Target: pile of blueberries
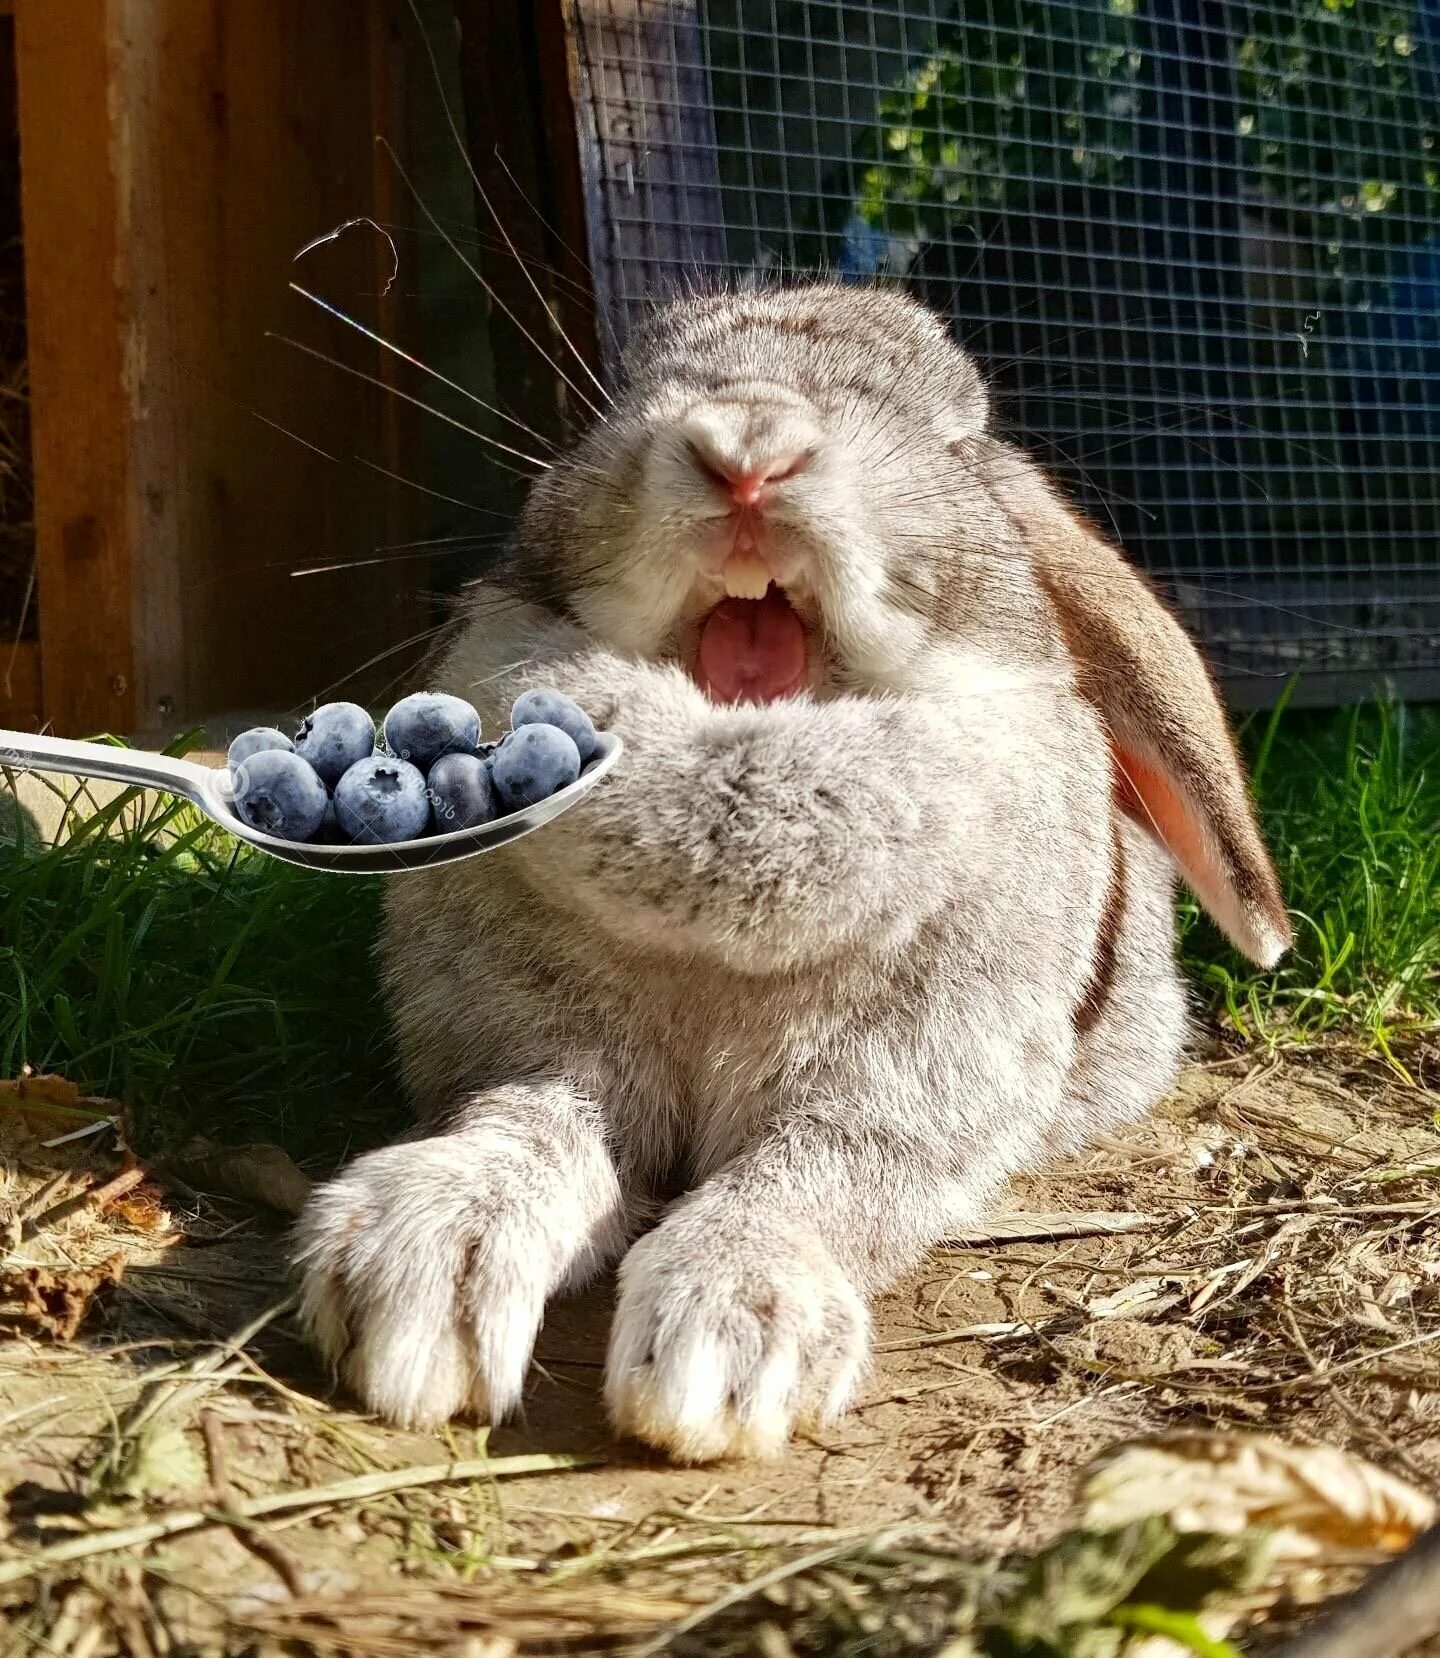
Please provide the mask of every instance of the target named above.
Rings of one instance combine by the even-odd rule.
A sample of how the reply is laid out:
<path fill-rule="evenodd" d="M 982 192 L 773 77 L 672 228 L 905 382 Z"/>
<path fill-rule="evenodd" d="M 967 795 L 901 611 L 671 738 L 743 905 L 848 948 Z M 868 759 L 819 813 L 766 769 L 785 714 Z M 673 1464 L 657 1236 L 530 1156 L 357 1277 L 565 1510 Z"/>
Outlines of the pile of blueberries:
<path fill-rule="evenodd" d="M 453 695 L 430 692 L 409 695 L 393 706 L 382 722 L 380 747 L 374 722 L 364 708 L 349 702 L 324 703 L 304 720 L 292 740 L 276 728 L 253 728 L 233 739 L 227 756 L 237 813 L 250 828 L 287 840 L 343 844 L 392 844 L 474 827 L 546 799 L 575 780 L 597 752 L 598 740 L 591 720 L 573 701 L 549 689 L 525 692 L 513 705 L 510 731 L 498 742 L 480 742 L 480 719 L 472 705 Z"/>

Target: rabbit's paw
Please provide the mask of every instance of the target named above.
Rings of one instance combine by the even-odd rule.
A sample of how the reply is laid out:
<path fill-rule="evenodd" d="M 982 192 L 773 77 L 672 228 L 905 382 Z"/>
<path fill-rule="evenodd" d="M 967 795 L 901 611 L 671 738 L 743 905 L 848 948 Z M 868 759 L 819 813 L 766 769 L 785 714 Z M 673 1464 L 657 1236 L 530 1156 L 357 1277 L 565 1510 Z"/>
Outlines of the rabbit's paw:
<path fill-rule="evenodd" d="M 829 1422 L 844 1412 L 870 1349 L 866 1305 L 819 1239 L 798 1229 L 717 1230 L 694 1211 L 677 1214 L 631 1248 L 624 1262 L 607 1366 L 606 1401 L 616 1428 L 660 1447 L 679 1461 L 701 1462 L 733 1457 L 770 1457 L 782 1451 L 795 1426 Z"/>
<path fill-rule="evenodd" d="M 462 1149 L 444 1138 L 394 1146 L 365 1155 L 312 1196 L 296 1229 L 302 1317 L 323 1356 L 366 1407 L 401 1425 L 427 1428 L 462 1412 L 496 1422 L 517 1405 L 546 1299 L 557 1281 L 553 1224 L 527 1192 L 525 1153 L 509 1138 L 497 1137 L 493 1147 L 469 1138 Z"/>

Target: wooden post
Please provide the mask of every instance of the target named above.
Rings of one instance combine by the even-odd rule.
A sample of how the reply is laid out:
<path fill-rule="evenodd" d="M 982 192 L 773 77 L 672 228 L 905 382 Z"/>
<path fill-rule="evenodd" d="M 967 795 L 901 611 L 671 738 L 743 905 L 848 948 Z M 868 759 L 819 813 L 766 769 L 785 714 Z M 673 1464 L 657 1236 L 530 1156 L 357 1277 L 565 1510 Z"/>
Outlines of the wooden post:
<path fill-rule="evenodd" d="M 118 115 L 110 99 L 113 40 L 105 8 L 54 0 L 36 5 L 20 2 L 16 19 L 31 390 L 38 570 L 46 612 L 60 622 L 47 636 L 43 698 L 60 730 L 129 729 L 135 709 L 133 617 L 131 598 L 133 554 L 126 447 L 131 377 L 126 371 L 127 300 L 116 208 Z"/>
<path fill-rule="evenodd" d="M 557 415 L 586 417 L 582 402 L 535 348 L 537 340 L 586 396 L 595 392 L 555 329 L 557 319 L 588 362 L 613 374 L 628 326 L 648 298 L 696 271 L 725 267 L 726 255 L 715 132 L 696 0 L 458 0 L 471 156 L 481 186 L 502 217 L 519 258 L 504 248 L 485 261 L 484 272 L 497 294 L 494 339 L 498 377 L 525 420 L 553 428 Z"/>
<path fill-rule="evenodd" d="M 0 641 L 0 727 L 24 731 L 39 730 L 42 724 L 41 680 L 39 647 L 33 639 Z"/>
<path fill-rule="evenodd" d="M 381 391 L 266 338 L 290 334 L 383 380 L 382 353 L 288 292 L 291 275 L 376 327 L 375 234 L 360 229 L 292 266 L 300 247 L 344 220 L 377 211 L 374 135 L 386 122 L 373 53 L 386 0 L 15 0 L 32 397 L 43 697 L 47 720 L 66 733 L 156 727 L 234 707 L 279 707 L 322 690 L 409 629 L 419 606 L 390 565 L 328 590 L 290 578 L 294 567 L 360 558 L 381 538 L 387 489 L 354 465 L 355 454 L 384 462 L 388 443 Z"/>
<path fill-rule="evenodd" d="M 589 219 L 589 251 L 598 305 L 613 325 L 606 342 L 619 342 L 647 299 L 678 285 L 688 275 L 727 268 L 727 258 L 715 128 L 697 3 L 693 0 L 568 0 L 577 71 L 577 101 Z"/>

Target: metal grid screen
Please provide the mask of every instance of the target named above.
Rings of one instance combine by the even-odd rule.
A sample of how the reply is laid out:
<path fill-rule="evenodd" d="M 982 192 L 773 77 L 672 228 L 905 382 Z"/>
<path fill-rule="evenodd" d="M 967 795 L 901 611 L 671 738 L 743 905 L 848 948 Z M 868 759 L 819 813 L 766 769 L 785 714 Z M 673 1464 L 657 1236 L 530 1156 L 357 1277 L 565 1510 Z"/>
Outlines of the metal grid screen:
<path fill-rule="evenodd" d="M 1271 0 L 1265 4 L 1163 0 L 579 0 L 574 20 L 591 206 L 591 255 L 604 308 L 620 330 L 647 298 L 695 268 L 829 270 L 854 278 L 899 281 L 949 314 L 996 387 L 1000 425 L 1041 459 L 1176 599 L 1238 701 L 1267 702 L 1297 669 L 1311 699 L 1345 696 L 1387 679 L 1409 695 L 1440 690 L 1440 489 L 1436 471 L 1440 400 L 1440 0 Z"/>

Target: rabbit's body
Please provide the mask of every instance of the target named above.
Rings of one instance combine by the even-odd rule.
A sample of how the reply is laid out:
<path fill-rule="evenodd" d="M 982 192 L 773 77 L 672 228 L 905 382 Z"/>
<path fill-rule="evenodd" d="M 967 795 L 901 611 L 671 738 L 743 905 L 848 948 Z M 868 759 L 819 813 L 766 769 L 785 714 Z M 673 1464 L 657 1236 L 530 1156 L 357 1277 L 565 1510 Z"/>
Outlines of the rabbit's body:
<path fill-rule="evenodd" d="M 547 1296 L 624 1255 L 606 1389 L 615 1422 L 687 1458 L 777 1449 L 796 1422 L 843 1409 L 868 1351 L 866 1299 L 987 1204 L 1006 1177 L 1147 1109 L 1173 1079 L 1184 1034 L 1184 1000 L 1173 960 L 1172 861 L 1119 802 L 1129 787 L 1163 832 L 1179 794 L 1146 789 L 1156 743 L 1125 759 L 1062 587 L 1074 570 L 1036 562 L 1031 524 L 1059 510 L 1021 458 L 986 437 L 979 381 L 925 312 L 889 297 L 822 289 L 682 304 L 638 351 L 629 401 L 537 489 L 518 543 L 531 592 L 562 593 L 566 616 L 482 594 L 440 677 L 443 688 L 476 701 L 491 730 L 526 685 L 557 685 L 625 738 L 625 762 L 584 807 L 483 861 L 430 871 L 391 889 L 383 950 L 386 984 L 424 1137 L 369 1155 L 318 1194 L 302 1225 L 306 1311 L 318 1338 L 369 1404 L 407 1422 L 514 1406 Z M 1139 584 L 1100 548 L 1104 625 L 1123 629 Z M 758 478 L 768 493 L 757 517 L 714 501 Z M 908 425 L 937 439 L 921 474 L 916 465 Z M 754 601 L 726 599 L 761 566 Z"/>

